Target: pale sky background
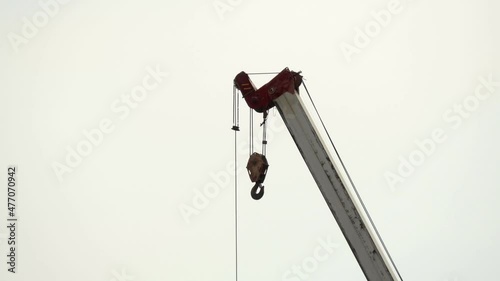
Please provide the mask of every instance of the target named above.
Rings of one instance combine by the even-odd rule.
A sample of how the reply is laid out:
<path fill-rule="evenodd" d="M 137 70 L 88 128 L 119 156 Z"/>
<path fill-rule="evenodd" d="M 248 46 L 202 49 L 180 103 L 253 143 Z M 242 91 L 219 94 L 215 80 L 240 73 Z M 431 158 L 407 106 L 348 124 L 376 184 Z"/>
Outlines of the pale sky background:
<path fill-rule="evenodd" d="M 455 281 L 498 280 L 500 253 L 499 201 L 500 129 L 500 71 L 500 1 L 462 1 L 283 1 L 246 0 L 162 1 L 58 1 L 43 10 L 38 1 L 4 1 L 0 1 L 0 92 L 2 99 L 0 106 L 0 183 L 0 280 L 144 281 L 165 280 L 208 281 L 235 281 L 234 234 L 234 198 L 232 113 L 232 79 L 239 72 L 281 71 L 284 67 L 303 72 L 308 87 L 360 193 L 405 281 Z M 239 280 L 365 280 L 362 273 L 277 111 L 271 111 L 271 124 L 267 157 L 270 163 L 264 199 L 255 202 L 250 196 L 251 182 L 243 171 L 239 178 Z M 18 165 L 18 214 L 16 275 L 7 271 L 7 165 Z M 390 173 L 397 175 L 402 159 L 423 155 L 416 143 L 431 138 L 435 130 L 441 133 L 440 141 L 413 171 L 391 186 L 385 177 Z M 242 101 L 238 165 L 243 168 L 247 160 L 248 109 Z M 120 99 L 140 89 L 145 80 L 149 88 L 141 100 L 128 105 Z M 78 147 L 89 154 L 71 167 L 66 157 Z M 373 19 L 389 6 L 396 10 L 381 28 Z M 102 126 L 106 132 L 89 147 L 85 132 L 94 132 Z M 358 30 L 368 28 L 375 33 L 363 47 Z M 287 272 L 309 262 L 307 277 Z M 258 76 L 253 81 L 259 87 L 273 76 Z M 340 46 L 355 48 L 360 47 L 350 56 L 345 56 Z M 327 258 L 318 262 L 313 254 L 319 248 Z M 54 167 L 68 167 L 59 179 Z M 325 240 L 335 245 L 334 249 L 321 248 Z M 465 103 L 464 113 L 454 112 Z M 477 87 L 481 100 L 473 95 Z M 489 88 L 482 86 L 490 79 Z"/>

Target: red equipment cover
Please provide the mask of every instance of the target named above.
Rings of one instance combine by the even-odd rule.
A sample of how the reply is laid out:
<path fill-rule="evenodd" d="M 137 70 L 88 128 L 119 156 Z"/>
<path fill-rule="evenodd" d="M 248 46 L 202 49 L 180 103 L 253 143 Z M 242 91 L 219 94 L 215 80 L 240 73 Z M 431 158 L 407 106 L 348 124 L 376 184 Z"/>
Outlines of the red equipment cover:
<path fill-rule="evenodd" d="M 294 88 L 296 91 L 302 82 L 302 77 L 299 73 L 291 71 L 287 68 L 285 68 L 270 81 L 257 90 L 250 79 L 247 73 L 241 72 L 234 78 L 234 86 L 241 91 L 244 98 L 249 107 L 259 112 L 263 112 L 275 106 L 273 100 L 287 92 L 294 94 Z"/>

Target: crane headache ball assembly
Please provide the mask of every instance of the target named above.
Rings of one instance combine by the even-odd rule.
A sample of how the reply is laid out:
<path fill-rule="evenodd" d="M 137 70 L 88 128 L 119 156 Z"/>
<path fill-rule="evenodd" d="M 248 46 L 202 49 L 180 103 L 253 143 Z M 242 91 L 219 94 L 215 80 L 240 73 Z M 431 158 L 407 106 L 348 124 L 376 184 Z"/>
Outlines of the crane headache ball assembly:
<path fill-rule="evenodd" d="M 257 89 L 250 79 L 249 74 L 242 71 L 234 77 L 233 100 L 233 130 L 239 131 L 239 98 L 237 92 L 239 90 L 250 109 L 250 157 L 246 166 L 251 180 L 255 184 L 251 191 L 252 198 L 257 200 L 262 198 L 264 191 L 263 183 L 266 176 L 269 165 L 265 155 L 266 139 L 266 122 L 269 109 L 276 107 L 324 198 L 351 249 L 367 280 L 372 281 L 385 281 L 402 280 L 398 271 L 363 203 L 330 137 L 326 128 L 311 99 L 312 105 L 335 151 L 337 158 L 331 156 L 323 140 L 299 94 L 299 88 L 302 84 L 310 97 L 300 72 L 295 72 L 285 68 L 266 84 Z M 263 130 L 262 153 L 253 152 L 253 111 L 263 114 Z M 339 172 L 341 167 L 350 181 L 345 180 Z M 341 164 L 340 169 L 332 159 L 338 159 Z M 352 192 L 346 187 L 346 183 L 351 183 Z"/>
<path fill-rule="evenodd" d="M 275 106 L 273 100 L 285 93 L 297 91 L 302 81 L 302 77 L 299 73 L 291 71 L 286 68 L 265 85 L 257 89 L 252 82 L 248 74 L 242 71 L 234 78 L 234 87 L 240 91 L 249 107 L 259 113 L 263 113 L 263 121 L 261 124 L 263 127 L 262 153 L 252 152 L 247 164 L 247 168 L 251 181 L 256 183 L 250 192 L 253 199 L 257 200 L 261 199 L 264 193 L 264 187 L 262 184 L 265 178 L 269 166 L 265 154 L 265 148 L 267 143 L 266 136 L 266 123 L 269 109 Z M 253 121 L 251 116 L 250 130 L 253 131 Z M 233 128 L 235 130 L 240 130 L 236 124 Z M 253 137 L 251 132 L 251 144 Z M 233 98 L 238 99 L 235 95 Z"/>

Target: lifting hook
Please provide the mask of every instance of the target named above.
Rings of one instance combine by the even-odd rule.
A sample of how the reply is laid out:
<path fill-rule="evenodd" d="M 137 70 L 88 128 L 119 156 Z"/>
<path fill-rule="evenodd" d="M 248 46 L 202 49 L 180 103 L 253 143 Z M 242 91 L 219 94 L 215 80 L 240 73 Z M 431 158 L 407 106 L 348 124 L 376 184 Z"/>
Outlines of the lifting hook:
<path fill-rule="evenodd" d="M 251 195 L 253 199 L 258 200 L 262 198 L 264 194 L 264 186 L 261 184 L 264 182 L 268 167 L 269 167 L 266 157 L 262 154 L 255 152 L 250 156 L 247 165 L 247 170 L 250 178 L 252 182 L 255 182 L 255 184 L 251 191 Z"/>
<path fill-rule="evenodd" d="M 264 187 L 262 184 L 262 182 L 256 182 L 254 186 L 251 190 L 251 196 L 254 200 L 258 200 L 262 198 L 264 194 Z"/>

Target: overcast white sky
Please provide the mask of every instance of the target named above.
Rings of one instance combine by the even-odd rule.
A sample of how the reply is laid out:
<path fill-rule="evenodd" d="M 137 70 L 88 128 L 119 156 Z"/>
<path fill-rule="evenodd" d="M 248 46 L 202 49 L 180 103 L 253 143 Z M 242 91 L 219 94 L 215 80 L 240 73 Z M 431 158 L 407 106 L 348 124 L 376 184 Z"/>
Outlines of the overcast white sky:
<path fill-rule="evenodd" d="M 0 280 L 149 281 L 156 280 L 235 281 L 234 232 L 234 201 L 232 109 L 232 79 L 239 72 L 279 71 L 285 67 L 303 72 L 309 89 L 361 195 L 405 281 L 453 281 L 496 280 L 500 255 L 499 230 L 500 104 L 500 2 L 492 0 L 467 1 L 391 0 L 363 1 L 266 1 L 262 0 L 128 1 L 0 1 L 0 96 L 0 168 L 0 228 Z M 365 280 L 362 273 L 276 110 L 271 112 L 268 152 L 269 168 L 264 199 L 254 202 L 249 194 L 252 185 L 244 171 L 239 174 L 239 280 Z M 7 165 L 17 165 L 16 275 L 8 272 Z M 238 163 L 241 168 L 247 163 L 248 109 L 242 102 Z M 268 81 L 272 76 L 254 77 L 257 87 Z"/>

